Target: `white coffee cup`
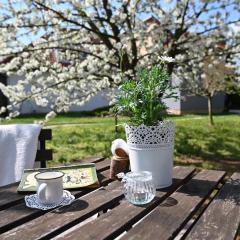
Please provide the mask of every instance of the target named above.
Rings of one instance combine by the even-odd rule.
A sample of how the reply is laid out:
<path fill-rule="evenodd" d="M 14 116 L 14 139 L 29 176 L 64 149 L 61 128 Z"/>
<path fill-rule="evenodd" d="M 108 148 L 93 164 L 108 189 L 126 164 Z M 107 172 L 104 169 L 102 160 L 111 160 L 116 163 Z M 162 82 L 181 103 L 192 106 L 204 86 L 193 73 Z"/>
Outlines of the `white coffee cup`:
<path fill-rule="evenodd" d="M 42 204 L 57 204 L 61 201 L 63 194 L 63 179 L 64 173 L 57 171 L 51 171 L 47 172 L 44 172 L 36 174 L 35 177 L 37 181 L 37 193 L 39 200 Z"/>

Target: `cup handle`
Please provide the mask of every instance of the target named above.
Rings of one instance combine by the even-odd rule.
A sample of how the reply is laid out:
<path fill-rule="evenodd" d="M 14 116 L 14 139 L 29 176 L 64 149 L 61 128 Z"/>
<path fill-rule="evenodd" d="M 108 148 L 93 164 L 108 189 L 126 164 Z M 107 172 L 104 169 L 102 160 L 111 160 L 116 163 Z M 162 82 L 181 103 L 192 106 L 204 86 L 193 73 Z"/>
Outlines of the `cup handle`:
<path fill-rule="evenodd" d="M 37 194 L 40 200 L 41 201 L 45 202 L 46 200 L 46 190 L 47 184 L 45 183 L 41 183 L 39 187 L 38 186 Z"/>

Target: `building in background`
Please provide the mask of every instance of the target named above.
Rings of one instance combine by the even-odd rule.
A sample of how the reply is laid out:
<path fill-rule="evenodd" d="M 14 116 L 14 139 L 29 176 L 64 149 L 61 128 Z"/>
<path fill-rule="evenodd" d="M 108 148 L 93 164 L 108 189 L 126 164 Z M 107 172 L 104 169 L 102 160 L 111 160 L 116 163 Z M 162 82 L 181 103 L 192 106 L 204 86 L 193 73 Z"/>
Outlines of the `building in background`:
<path fill-rule="evenodd" d="M 188 95 L 180 90 L 180 86 L 176 89 L 179 100 L 169 99 L 165 100 L 169 113 L 175 114 L 196 113 L 207 113 L 208 107 L 207 98 L 202 97 L 198 96 Z M 82 106 L 72 106 L 70 110 L 72 112 L 91 111 L 96 109 L 105 107 L 109 106 L 110 101 L 107 96 L 107 92 L 99 92 L 96 96 L 92 97 L 89 102 L 86 103 Z M 228 97 L 228 102 L 232 103 L 229 106 L 235 109 L 240 109 L 240 105 L 239 96 L 231 95 L 233 96 L 227 96 L 225 93 L 218 93 L 213 99 L 213 112 L 218 113 L 223 112 L 226 108 L 226 98 Z M 43 107 L 37 106 L 32 100 L 28 100 L 21 104 L 20 114 L 41 113 L 46 113 L 52 110 L 50 107 Z M 15 85 L 18 80 L 22 79 L 22 77 L 14 75 L 10 76 L 7 76 L 3 74 L 0 74 L 0 81 L 5 84 L 10 85 Z M 6 97 L 0 92 L 0 106 L 6 106 L 8 102 Z M 177 86 L 180 81 L 175 77 L 174 81 L 174 85 Z"/>

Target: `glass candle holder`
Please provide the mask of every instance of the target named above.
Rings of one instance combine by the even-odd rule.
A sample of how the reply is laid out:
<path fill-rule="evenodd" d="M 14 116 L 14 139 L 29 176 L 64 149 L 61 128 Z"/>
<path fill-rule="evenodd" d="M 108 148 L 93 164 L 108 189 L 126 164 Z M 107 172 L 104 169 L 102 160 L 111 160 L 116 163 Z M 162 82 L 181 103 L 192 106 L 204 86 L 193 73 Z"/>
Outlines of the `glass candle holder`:
<path fill-rule="evenodd" d="M 152 177 L 152 173 L 147 171 L 142 171 L 138 172 L 130 172 L 123 176 L 123 177 L 122 181 L 124 190 L 124 194 L 127 200 L 131 203 L 135 205 L 143 205 L 148 203 L 152 201 L 155 196 L 156 192 L 156 189 L 153 183 Z"/>

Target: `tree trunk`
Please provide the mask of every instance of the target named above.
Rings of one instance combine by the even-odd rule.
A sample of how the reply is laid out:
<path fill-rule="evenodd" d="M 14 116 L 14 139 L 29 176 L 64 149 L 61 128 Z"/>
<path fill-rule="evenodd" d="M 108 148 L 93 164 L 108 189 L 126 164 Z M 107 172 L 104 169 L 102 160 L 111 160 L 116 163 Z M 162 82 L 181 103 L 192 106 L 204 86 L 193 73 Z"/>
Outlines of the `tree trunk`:
<path fill-rule="evenodd" d="M 115 132 L 116 136 L 118 132 L 118 116 L 119 115 L 115 114 Z"/>
<path fill-rule="evenodd" d="M 208 108 L 209 122 L 212 127 L 214 124 L 213 117 L 212 113 L 213 115 L 212 106 L 212 97 L 210 94 L 208 97 Z"/>

